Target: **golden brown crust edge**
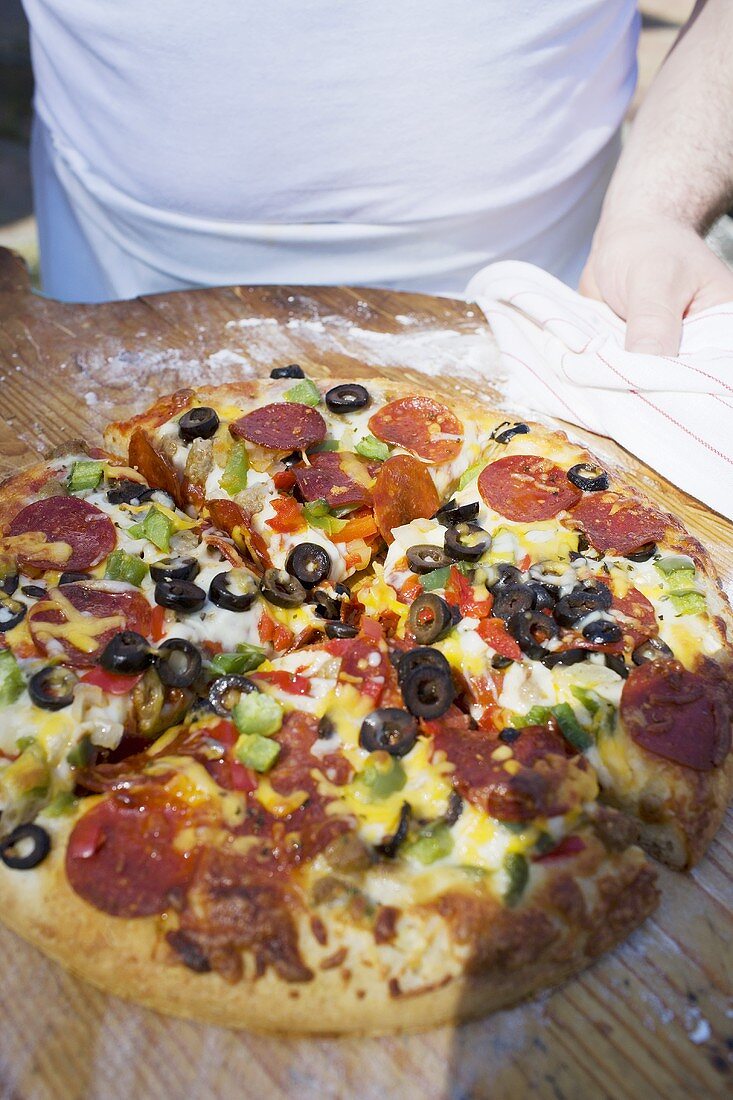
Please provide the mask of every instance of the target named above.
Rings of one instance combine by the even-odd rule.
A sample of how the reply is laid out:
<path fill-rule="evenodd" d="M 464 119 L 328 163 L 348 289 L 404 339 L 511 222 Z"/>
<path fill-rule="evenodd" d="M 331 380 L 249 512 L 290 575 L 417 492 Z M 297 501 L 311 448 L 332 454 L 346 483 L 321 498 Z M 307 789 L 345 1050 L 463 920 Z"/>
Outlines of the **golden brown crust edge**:
<path fill-rule="evenodd" d="M 0 866 L 1 918 L 11 929 L 76 975 L 102 990 L 168 1014 L 254 1031 L 323 1034 L 351 1033 L 374 1034 L 425 1028 L 472 1018 L 508 1006 L 577 973 L 621 941 L 651 913 L 658 902 L 654 871 L 637 848 L 605 858 L 596 851 L 588 857 L 599 872 L 590 887 L 591 905 L 571 873 L 551 874 L 532 897 L 532 906 L 509 910 L 471 894 L 448 893 L 424 910 L 426 943 L 431 941 L 433 953 L 419 989 L 403 989 L 380 974 L 391 951 L 360 940 L 360 953 L 353 951 L 345 964 L 316 969 L 314 981 L 296 984 L 283 981 L 271 972 L 230 985 L 216 974 L 198 974 L 169 962 L 158 919 L 127 920 L 109 917 L 86 904 L 72 890 L 65 877 L 63 855 L 69 824 L 63 827 L 51 856 L 37 872 L 13 872 Z M 306 916 L 300 937 L 308 936 Z"/>

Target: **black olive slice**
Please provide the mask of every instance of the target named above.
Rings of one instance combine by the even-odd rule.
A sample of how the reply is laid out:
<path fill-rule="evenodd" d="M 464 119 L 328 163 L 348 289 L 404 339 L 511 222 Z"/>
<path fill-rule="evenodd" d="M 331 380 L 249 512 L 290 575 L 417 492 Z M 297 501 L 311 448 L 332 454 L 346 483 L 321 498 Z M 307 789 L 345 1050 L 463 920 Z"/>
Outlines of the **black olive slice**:
<path fill-rule="evenodd" d="M 33 599 L 42 599 L 46 594 L 47 590 L 44 586 L 31 584 L 22 586 L 21 591 L 23 595 Z"/>
<path fill-rule="evenodd" d="M 528 590 L 532 593 L 533 598 L 532 609 L 541 611 L 545 609 L 552 610 L 557 602 L 557 597 L 556 590 L 552 591 L 548 586 L 538 581 L 529 581 L 526 586 Z"/>
<path fill-rule="evenodd" d="M 195 558 L 183 556 L 164 557 L 150 565 L 150 577 L 156 582 L 170 580 L 193 580 L 198 574 L 200 567 Z"/>
<path fill-rule="evenodd" d="M 492 614 L 496 617 L 506 619 L 515 614 L 532 609 L 534 604 L 534 594 L 528 586 L 521 584 L 516 584 L 498 590 L 494 596 Z"/>
<path fill-rule="evenodd" d="M 284 570 L 279 570 L 275 568 L 270 568 L 265 571 L 260 583 L 260 587 L 263 597 L 275 606 L 286 608 L 290 608 L 302 605 L 306 598 L 306 590 L 299 580 Z"/>
<path fill-rule="evenodd" d="M 623 658 L 620 654 L 603 654 L 604 661 L 605 665 L 624 679 L 628 678 L 629 670 Z"/>
<path fill-rule="evenodd" d="M 410 606 L 409 615 L 409 623 L 416 641 L 421 645 L 428 645 L 438 640 L 443 633 L 453 625 L 453 618 L 451 609 L 447 602 L 435 593 L 427 592 L 417 597 Z"/>
<path fill-rule="evenodd" d="M 551 617 L 541 612 L 525 611 L 511 616 L 507 622 L 507 628 L 525 654 L 533 659 L 539 659 L 545 656 L 546 652 L 543 643 L 557 636 L 559 631 L 557 625 Z"/>
<path fill-rule="evenodd" d="M 324 589 L 318 588 L 314 588 L 307 594 L 307 602 L 314 606 L 315 613 L 317 617 L 327 620 L 339 620 L 341 613 L 341 600 Z"/>
<path fill-rule="evenodd" d="M 416 666 L 402 678 L 401 686 L 405 706 L 409 712 L 419 718 L 432 719 L 439 717 L 446 712 L 453 702 L 455 692 L 451 673 L 443 668 L 428 664 Z"/>
<path fill-rule="evenodd" d="M 498 577 L 491 587 L 491 591 L 495 595 L 499 590 L 522 583 L 522 575 L 519 569 L 514 566 L 507 563 L 499 563 L 497 566 Z"/>
<path fill-rule="evenodd" d="M 385 838 L 381 843 L 375 845 L 375 850 L 381 855 L 390 859 L 395 858 L 400 847 L 407 837 L 411 815 L 411 805 L 407 802 L 403 802 L 400 812 L 397 829 L 394 834 Z"/>
<path fill-rule="evenodd" d="M 243 612 L 249 609 L 258 597 L 259 589 L 257 578 L 247 570 L 242 568 L 235 568 L 218 574 L 213 578 L 209 590 L 209 599 L 216 605 L 225 610 L 236 612 Z"/>
<path fill-rule="evenodd" d="M 286 562 L 286 571 L 299 582 L 305 588 L 312 588 L 328 579 L 332 565 L 329 554 L 323 546 L 310 542 L 304 542 L 297 545 L 290 553 Z"/>
<path fill-rule="evenodd" d="M 103 650 L 99 658 L 100 665 L 107 671 L 124 674 L 141 672 L 153 662 L 153 653 L 150 645 L 146 638 L 134 631 L 122 631 L 111 638 Z"/>
<path fill-rule="evenodd" d="M 122 480 L 109 489 L 106 495 L 108 502 L 114 505 L 126 504 L 137 505 L 144 503 L 152 497 L 155 490 L 130 480 Z"/>
<path fill-rule="evenodd" d="M 282 464 L 287 468 L 302 462 L 303 458 L 303 452 L 299 450 L 295 450 L 282 459 Z"/>
<path fill-rule="evenodd" d="M 582 633 L 585 638 L 592 643 L 602 645 L 615 643 L 622 640 L 623 636 L 623 632 L 620 626 L 615 622 L 610 619 L 598 619 L 587 623 L 583 628 Z"/>
<path fill-rule="evenodd" d="M 647 662 L 659 659 L 674 659 L 674 654 L 670 647 L 659 637 L 650 637 L 638 645 L 632 653 L 632 660 L 637 666 Z"/>
<path fill-rule="evenodd" d="M 461 522 L 455 526 L 447 528 L 444 540 L 444 548 L 447 555 L 454 560 L 477 561 L 491 545 L 491 536 L 477 524 L 470 522 Z"/>
<path fill-rule="evenodd" d="M 557 666 L 569 666 L 580 663 L 588 659 L 593 651 L 579 647 L 562 651 L 547 653 L 541 657 L 542 664 L 551 669 Z"/>
<path fill-rule="evenodd" d="M 318 726 L 318 735 L 319 739 L 329 739 L 334 736 L 336 729 L 334 722 L 328 715 L 323 715 L 319 721 Z"/>
<path fill-rule="evenodd" d="M 478 514 L 480 509 L 480 505 L 478 501 L 462 505 L 458 505 L 451 499 L 440 507 L 432 518 L 437 520 L 442 526 L 451 527 L 463 522 L 468 522 L 474 520 Z"/>
<path fill-rule="evenodd" d="M 19 585 L 19 576 L 17 572 L 11 572 L 6 574 L 0 582 L 0 593 L 3 593 L 8 596 L 13 596 Z"/>
<path fill-rule="evenodd" d="M 520 728 L 508 727 L 500 731 L 498 735 L 499 740 L 506 744 L 512 744 L 518 740 L 522 731 Z"/>
<path fill-rule="evenodd" d="M 213 408 L 204 406 L 194 408 L 186 412 L 178 421 L 179 435 L 185 442 L 189 443 L 198 438 L 209 439 L 216 433 L 220 422 L 218 415 Z"/>
<path fill-rule="evenodd" d="M 506 668 L 513 664 L 513 659 L 496 653 L 491 660 L 491 667 L 496 670 L 501 670 Z"/>
<path fill-rule="evenodd" d="M 28 685 L 28 691 L 32 702 L 37 706 L 43 709 L 55 711 L 65 708 L 73 702 L 74 690 L 79 678 L 72 670 L 62 666 L 51 666 L 43 667 L 30 678 Z"/>
<path fill-rule="evenodd" d="M 655 555 L 657 551 L 657 546 L 655 542 L 649 542 L 632 552 L 625 555 L 626 559 L 638 563 L 642 563 L 647 561 Z"/>
<path fill-rule="evenodd" d="M 356 627 L 348 623 L 339 621 L 327 622 L 324 629 L 327 637 L 331 639 L 339 639 L 352 638 L 358 635 L 359 631 Z"/>
<path fill-rule="evenodd" d="M 46 830 L 37 824 L 30 823 L 19 825 L 7 836 L 0 843 L 0 859 L 7 867 L 17 870 L 28 870 L 34 868 L 44 861 L 50 851 L 51 845 L 50 836 Z"/>
<path fill-rule="evenodd" d="M 92 579 L 90 575 L 82 572 L 69 571 L 61 574 L 58 583 L 59 586 L 74 583 L 82 583 Z"/>
<path fill-rule="evenodd" d="M 430 667 L 443 670 L 450 676 L 450 666 L 444 655 L 438 650 L 430 646 L 420 646 L 399 655 L 396 665 L 398 678 L 400 683 L 410 675 L 416 668 Z"/>
<path fill-rule="evenodd" d="M 155 666 L 161 682 L 167 686 L 179 688 L 186 688 L 191 686 L 199 677 L 202 667 L 202 660 L 201 653 L 193 643 L 184 639 L 173 638 L 162 643 L 155 656 Z"/>
<path fill-rule="evenodd" d="M 155 584 L 154 597 L 158 605 L 180 612 L 193 612 L 201 609 L 206 601 L 206 593 L 203 589 L 189 581 L 175 580 L 164 580 Z"/>
<path fill-rule="evenodd" d="M 443 568 L 451 565 L 452 560 L 440 547 L 429 544 L 418 544 L 409 548 L 406 555 L 408 565 L 411 571 L 417 574 L 425 574 L 439 568 Z"/>
<path fill-rule="evenodd" d="M 270 373 L 270 379 L 297 378 L 305 378 L 305 373 L 299 365 L 295 364 L 291 364 L 286 366 L 273 368 Z"/>
<path fill-rule="evenodd" d="M 572 627 L 582 618 L 594 611 L 606 611 L 612 604 L 612 594 L 606 585 L 599 584 L 594 586 L 579 586 L 566 596 L 561 597 L 557 602 L 553 610 L 553 615 L 556 621 L 563 627 Z"/>
<path fill-rule="evenodd" d="M 330 411 L 337 414 L 342 414 L 363 409 L 369 404 L 370 398 L 369 392 L 364 386 L 353 383 L 346 383 L 333 387 L 325 393 L 325 402 Z"/>
<path fill-rule="evenodd" d="M 577 463 L 567 471 L 567 478 L 573 485 L 585 492 L 594 492 L 606 490 L 609 486 L 608 474 L 599 466 L 589 463 Z"/>
<path fill-rule="evenodd" d="M 495 430 L 496 434 L 492 434 L 493 441 L 503 444 L 507 444 L 514 436 L 522 434 L 528 434 L 530 430 L 528 425 L 524 423 L 518 422 L 500 431 Z"/>
<path fill-rule="evenodd" d="M 228 674 L 215 679 L 209 690 L 208 700 L 215 713 L 223 717 L 229 717 L 233 708 L 239 700 L 242 694 L 247 694 L 258 691 L 256 684 L 250 679 L 242 675 L 236 674 Z"/>
<path fill-rule="evenodd" d="M 376 709 L 364 719 L 360 730 L 359 743 L 367 752 L 384 751 L 395 757 L 405 756 L 415 745 L 418 734 L 417 720 L 406 710 L 394 707 Z"/>
<path fill-rule="evenodd" d="M 463 800 L 457 791 L 452 790 L 448 798 L 448 803 L 447 810 L 442 820 L 446 825 L 451 826 L 459 819 L 463 810 Z"/>
<path fill-rule="evenodd" d="M 27 608 L 25 604 L 3 593 L 0 593 L 0 633 L 11 630 L 23 620 L 27 612 Z"/>

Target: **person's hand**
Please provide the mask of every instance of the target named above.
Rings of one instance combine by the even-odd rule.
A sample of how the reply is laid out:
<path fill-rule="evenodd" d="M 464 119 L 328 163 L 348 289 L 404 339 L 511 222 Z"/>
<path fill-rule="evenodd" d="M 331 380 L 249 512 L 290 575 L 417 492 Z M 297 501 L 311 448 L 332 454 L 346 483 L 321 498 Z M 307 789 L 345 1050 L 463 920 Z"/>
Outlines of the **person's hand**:
<path fill-rule="evenodd" d="M 687 315 L 728 301 L 733 302 L 733 274 L 691 227 L 664 217 L 601 224 L 595 235 L 590 255 L 580 280 L 579 289 L 584 295 L 606 302 L 619 317 L 627 322 L 626 349 L 647 354 L 676 355 L 679 349 L 682 320 Z"/>

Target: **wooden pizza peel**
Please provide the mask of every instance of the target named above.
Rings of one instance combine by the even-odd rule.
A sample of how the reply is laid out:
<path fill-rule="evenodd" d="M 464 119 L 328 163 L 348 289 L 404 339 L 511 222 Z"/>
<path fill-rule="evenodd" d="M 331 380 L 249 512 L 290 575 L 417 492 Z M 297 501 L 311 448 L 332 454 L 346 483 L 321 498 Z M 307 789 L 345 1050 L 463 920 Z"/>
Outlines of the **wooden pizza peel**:
<path fill-rule="evenodd" d="M 166 1018 L 99 993 L 66 973 L 0 926 L 0 1100 L 157 1097 L 357 1098 L 456 1098 L 590 1100 L 598 1097 L 697 1098 L 730 1095 L 733 1087 L 733 827 L 731 813 L 702 864 L 688 876 L 661 870 L 662 905 L 656 915 L 616 951 L 558 991 L 481 1022 L 404 1037 L 315 1040 L 261 1037 Z M 103 305 L 75 306 L 48 301 L 31 292 L 22 260 L 0 249 L 0 478 L 71 438 L 99 439 L 104 422 L 144 408 L 156 395 L 178 387 L 268 374 L 271 367 L 297 361 L 313 377 L 389 377 L 432 386 L 437 393 L 502 404 L 501 366 L 487 325 L 476 307 L 460 301 L 384 291 L 342 288 L 234 287 L 174 293 Z M 674 487 L 610 441 L 569 428 L 602 456 L 618 461 L 659 504 L 678 514 L 709 549 L 729 593 L 733 587 L 733 525 Z"/>

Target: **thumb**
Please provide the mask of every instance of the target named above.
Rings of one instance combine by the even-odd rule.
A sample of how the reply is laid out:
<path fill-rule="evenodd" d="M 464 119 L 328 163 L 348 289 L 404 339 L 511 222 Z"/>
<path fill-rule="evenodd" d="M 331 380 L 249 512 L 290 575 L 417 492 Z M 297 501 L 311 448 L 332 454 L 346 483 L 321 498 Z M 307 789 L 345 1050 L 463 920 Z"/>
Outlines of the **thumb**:
<path fill-rule="evenodd" d="M 640 262 L 629 276 L 627 287 L 626 324 L 625 350 L 647 354 L 675 356 L 679 351 L 683 315 L 691 297 L 685 284 L 684 273 L 666 256 L 666 265 L 650 262 Z"/>

